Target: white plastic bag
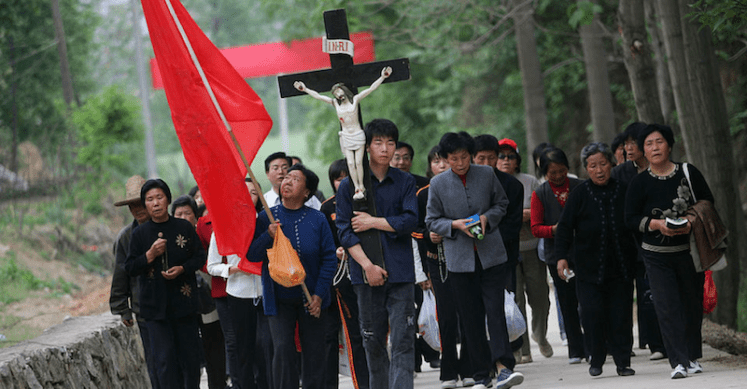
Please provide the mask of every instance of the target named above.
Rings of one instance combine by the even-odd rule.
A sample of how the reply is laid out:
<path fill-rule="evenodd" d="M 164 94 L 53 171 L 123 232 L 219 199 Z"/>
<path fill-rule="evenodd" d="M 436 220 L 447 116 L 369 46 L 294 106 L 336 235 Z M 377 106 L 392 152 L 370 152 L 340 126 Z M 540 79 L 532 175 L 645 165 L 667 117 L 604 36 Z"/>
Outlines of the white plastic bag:
<path fill-rule="evenodd" d="M 440 336 L 437 317 L 435 297 L 430 289 L 423 292 L 423 301 L 418 320 L 419 333 L 429 346 L 435 350 L 441 352 L 440 340 Z"/>
<path fill-rule="evenodd" d="M 526 331 L 526 321 L 515 301 L 514 293 L 504 290 L 504 308 L 508 334 L 510 342 L 513 342 L 523 335 Z"/>

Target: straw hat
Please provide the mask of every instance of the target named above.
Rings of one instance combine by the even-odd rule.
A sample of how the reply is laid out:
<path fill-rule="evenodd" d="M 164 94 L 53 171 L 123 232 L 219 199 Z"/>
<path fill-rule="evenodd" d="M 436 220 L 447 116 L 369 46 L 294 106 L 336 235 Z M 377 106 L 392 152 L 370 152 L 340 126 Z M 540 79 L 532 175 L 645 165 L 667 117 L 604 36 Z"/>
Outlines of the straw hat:
<path fill-rule="evenodd" d="M 125 200 L 118 201 L 113 204 L 116 206 L 130 205 L 130 203 L 141 202 L 140 194 L 141 188 L 146 181 L 145 179 L 138 175 L 134 175 L 128 179 L 126 185 L 126 189 Z"/>

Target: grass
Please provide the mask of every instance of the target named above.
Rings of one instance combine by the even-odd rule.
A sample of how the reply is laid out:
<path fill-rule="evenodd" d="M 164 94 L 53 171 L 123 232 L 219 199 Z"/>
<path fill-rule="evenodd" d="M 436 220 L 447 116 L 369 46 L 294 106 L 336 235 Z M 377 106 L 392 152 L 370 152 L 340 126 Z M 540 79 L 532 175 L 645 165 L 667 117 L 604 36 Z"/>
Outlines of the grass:
<path fill-rule="evenodd" d="M 57 297 L 65 294 L 69 294 L 78 289 L 78 286 L 59 277 L 55 280 L 43 280 L 38 278 L 29 270 L 22 267 L 17 264 L 16 255 L 14 251 L 8 251 L 5 256 L 0 262 L 0 307 L 14 302 L 19 301 L 28 296 L 30 291 L 35 291 L 44 289 L 48 289 L 53 297 Z"/>
<path fill-rule="evenodd" d="M 0 348 L 10 347 L 24 340 L 31 339 L 40 335 L 44 331 L 28 326 L 18 325 L 23 320 L 19 317 L 4 313 L 0 317 L 0 334 L 5 335 L 5 340 L 0 340 Z"/>

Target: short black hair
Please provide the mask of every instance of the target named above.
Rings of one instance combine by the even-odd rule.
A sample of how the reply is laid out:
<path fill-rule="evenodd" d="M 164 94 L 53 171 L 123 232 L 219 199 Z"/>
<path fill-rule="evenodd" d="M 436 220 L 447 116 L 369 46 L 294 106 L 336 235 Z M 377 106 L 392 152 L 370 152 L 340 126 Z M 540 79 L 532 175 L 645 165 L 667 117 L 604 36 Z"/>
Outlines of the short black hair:
<path fill-rule="evenodd" d="M 147 192 L 154 188 L 158 188 L 162 190 L 167 198 L 169 204 L 171 203 L 172 197 L 170 189 L 164 181 L 160 179 L 148 179 L 143 185 L 141 189 L 140 196 L 141 201 L 144 206 L 146 204 L 145 199 Z"/>
<path fill-rule="evenodd" d="M 478 135 L 479 136 L 474 137 L 475 146 L 474 155 L 481 151 L 493 151 L 498 155 L 500 146 L 499 148 L 498 138 L 488 134 Z"/>
<path fill-rule="evenodd" d="M 194 198 L 197 193 L 198 192 L 200 191 L 198 186 L 196 185 L 190 189 L 188 193 L 189 195 L 190 196 Z"/>
<path fill-rule="evenodd" d="M 406 148 L 407 148 L 411 158 L 412 160 L 414 157 L 414 148 L 409 144 L 405 142 L 399 141 L 398 141 L 396 145 L 395 149 Z"/>
<path fill-rule="evenodd" d="M 293 159 L 297 159 L 299 162 L 300 163 L 302 164 L 303 162 L 301 158 L 297 156 L 289 156 L 291 155 L 287 156 L 287 158 L 291 159 L 291 163 Z"/>
<path fill-rule="evenodd" d="M 539 169 L 541 176 L 545 176 L 549 168 L 550 163 L 556 163 L 562 165 L 569 169 L 569 163 L 566 154 L 562 150 L 554 146 L 547 149 L 540 155 L 539 160 Z"/>
<path fill-rule="evenodd" d="M 448 158 L 448 155 L 462 149 L 467 151 L 471 155 L 475 155 L 475 140 L 466 132 L 462 131 L 458 133 L 450 132 L 443 135 L 439 142 L 439 155 L 443 158 Z"/>
<path fill-rule="evenodd" d="M 428 164 L 426 170 L 426 177 L 431 178 L 435 175 L 434 174 L 432 170 L 431 165 L 432 162 L 436 157 L 441 158 L 439 153 L 440 149 L 438 145 L 437 145 L 432 148 L 428 154 L 427 158 L 428 160 Z"/>
<path fill-rule="evenodd" d="M 306 197 L 305 201 L 307 201 L 314 196 L 318 188 L 319 180 L 318 176 L 312 171 L 308 169 L 302 164 L 296 164 L 288 169 L 288 173 L 296 170 L 301 172 L 305 176 L 306 182 L 306 187 L 309 191 L 309 195 Z"/>
<path fill-rule="evenodd" d="M 347 165 L 347 161 L 344 157 L 343 159 L 339 159 L 333 162 L 329 167 L 328 172 L 328 176 L 332 189 L 336 192 L 334 184 L 334 181 L 338 178 L 344 173 L 347 176 L 349 176 L 349 170 Z"/>
<path fill-rule="evenodd" d="M 265 172 L 269 172 L 271 162 L 277 159 L 286 159 L 287 162 L 289 166 L 289 168 L 292 164 L 292 160 L 287 156 L 285 152 L 275 152 L 270 155 L 264 160 Z"/>
<path fill-rule="evenodd" d="M 555 146 L 548 142 L 542 142 L 534 148 L 532 155 L 533 157 L 533 162 L 535 167 L 535 171 L 539 178 L 545 174 L 540 174 L 540 170 L 539 160 L 544 151 Z"/>
<path fill-rule="evenodd" d="M 183 195 L 175 199 L 171 206 L 171 216 L 174 216 L 175 211 L 178 207 L 189 206 L 192 210 L 196 218 L 198 218 L 198 208 L 195 201 L 191 196 L 187 195 Z"/>
<path fill-rule="evenodd" d="M 398 136 L 399 134 L 397 126 L 391 121 L 387 119 L 374 119 L 366 125 L 364 130 L 366 137 L 366 146 L 368 147 L 371 143 L 374 137 L 380 137 L 392 139 L 394 142 L 398 142 Z"/>
<path fill-rule="evenodd" d="M 613 152 L 615 152 L 619 147 L 624 145 L 624 143 L 627 138 L 624 131 L 623 133 L 620 133 L 615 136 L 610 144 L 610 146 Z"/>
<path fill-rule="evenodd" d="M 660 132 L 664 138 L 667 142 L 670 148 L 674 145 L 675 141 L 674 136 L 672 129 L 668 126 L 659 124 L 650 124 L 638 133 L 637 142 L 639 148 L 642 152 L 644 150 L 644 146 L 645 140 L 648 136 L 654 132 Z"/>
<path fill-rule="evenodd" d="M 648 125 L 642 122 L 633 122 L 626 127 L 623 133 L 624 135 L 623 144 L 625 140 L 632 139 L 637 142 L 638 137 L 641 131 L 645 130 Z"/>
<path fill-rule="evenodd" d="M 197 209 L 197 213 L 196 215 L 197 219 L 201 218 L 206 210 L 206 206 L 203 202 L 203 204 L 199 205 Z"/>

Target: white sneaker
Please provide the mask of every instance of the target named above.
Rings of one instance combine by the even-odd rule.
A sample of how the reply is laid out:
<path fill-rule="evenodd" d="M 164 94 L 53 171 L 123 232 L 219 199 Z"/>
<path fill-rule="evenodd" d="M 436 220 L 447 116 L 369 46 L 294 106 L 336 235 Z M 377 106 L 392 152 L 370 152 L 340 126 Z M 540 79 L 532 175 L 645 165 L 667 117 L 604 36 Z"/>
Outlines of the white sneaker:
<path fill-rule="evenodd" d="M 486 388 L 488 387 L 483 384 L 477 384 L 473 386 L 472 387 L 472 388 L 477 389 L 488 389 Z"/>
<path fill-rule="evenodd" d="M 686 378 L 688 373 L 686 369 L 681 365 L 683 364 L 679 364 L 675 368 L 671 374 L 671 378 L 674 379 Z"/>
<path fill-rule="evenodd" d="M 662 352 L 658 351 L 655 352 L 648 358 L 653 361 L 656 360 L 660 360 L 666 358 Z"/>
<path fill-rule="evenodd" d="M 473 378 L 469 377 L 465 378 L 463 378 L 462 383 L 462 387 L 471 387 L 475 385 L 475 382 Z"/>
<path fill-rule="evenodd" d="M 690 374 L 695 374 L 702 373 L 703 371 L 702 366 L 696 361 L 691 361 L 690 364 L 687 369 L 687 373 Z"/>
<path fill-rule="evenodd" d="M 441 386 L 442 389 L 446 389 L 457 388 L 457 381 L 455 380 L 450 380 L 446 381 L 442 381 Z"/>

